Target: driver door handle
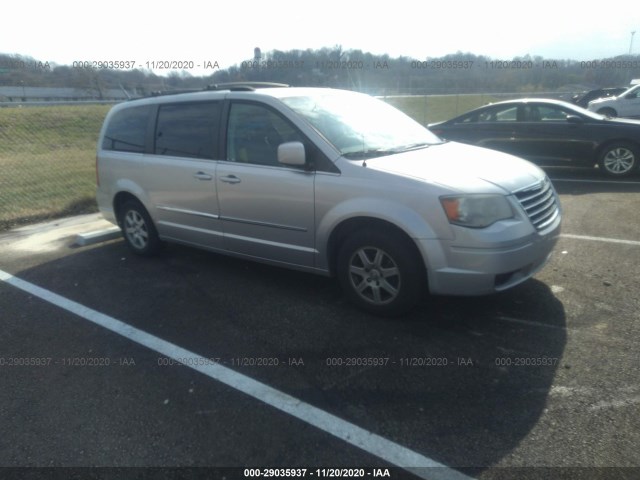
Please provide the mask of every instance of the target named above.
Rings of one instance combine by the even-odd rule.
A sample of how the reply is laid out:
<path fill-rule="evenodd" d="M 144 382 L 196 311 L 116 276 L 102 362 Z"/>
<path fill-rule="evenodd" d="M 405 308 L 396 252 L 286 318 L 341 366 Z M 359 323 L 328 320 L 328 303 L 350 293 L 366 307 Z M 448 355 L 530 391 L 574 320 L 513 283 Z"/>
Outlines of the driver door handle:
<path fill-rule="evenodd" d="M 220 181 L 224 182 L 225 183 L 233 184 L 240 183 L 241 181 L 241 179 L 234 175 L 226 175 L 228 176 L 220 177 Z"/>
<path fill-rule="evenodd" d="M 208 181 L 212 180 L 212 176 L 201 171 L 199 171 L 193 175 L 194 177 L 195 178 L 199 180 L 204 180 Z"/>

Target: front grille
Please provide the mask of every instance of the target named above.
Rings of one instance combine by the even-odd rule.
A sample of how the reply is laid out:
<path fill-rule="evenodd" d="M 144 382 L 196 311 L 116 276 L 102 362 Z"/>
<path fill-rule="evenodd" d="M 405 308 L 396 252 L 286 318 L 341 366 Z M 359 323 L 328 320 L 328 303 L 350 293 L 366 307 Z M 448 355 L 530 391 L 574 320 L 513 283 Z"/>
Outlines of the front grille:
<path fill-rule="evenodd" d="M 515 195 L 526 212 L 529 218 L 537 230 L 542 230 L 554 221 L 559 214 L 559 207 L 554 190 L 549 179 L 546 176 L 544 180 L 534 185 L 515 192 Z"/>

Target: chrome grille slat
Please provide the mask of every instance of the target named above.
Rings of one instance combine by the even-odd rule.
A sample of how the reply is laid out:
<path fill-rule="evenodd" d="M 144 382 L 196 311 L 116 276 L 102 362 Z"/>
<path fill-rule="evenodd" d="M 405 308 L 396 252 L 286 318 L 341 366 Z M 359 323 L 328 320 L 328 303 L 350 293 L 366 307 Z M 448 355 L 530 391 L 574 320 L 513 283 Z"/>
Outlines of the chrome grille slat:
<path fill-rule="evenodd" d="M 531 211 L 527 210 L 527 212 L 530 218 L 536 217 L 537 216 L 542 212 L 543 212 L 551 207 L 555 203 L 555 199 L 553 198 L 549 198 L 551 199 L 547 199 L 543 205 L 535 210 Z"/>
<path fill-rule="evenodd" d="M 553 199 L 553 192 L 550 190 L 548 190 L 545 195 L 541 198 L 536 197 L 533 202 L 527 204 L 527 211 L 528 211 L 538 206 L 547 202 L 550 198 Z"/>
<path fill-rule="evenodd" d="M 518 197 L 521 203 L 527 203 L 533 199 L 535 199 L 539 196 L 539 192 L 537 192 L 533 194 L 526 197 Z M 528 193 L 528 191 L 524 191 L 521 193 Z M 518 194 L 519 193 L 515 194 L 518 195 Z"/>
<path fill-rule="evenodd" d="M 555 220 L 559 213 L 559 212 L 560 211 L 556 210 L 553 215 L 544 222 L 538 225 L 537 227 L 539 230 L 543 229 L 550 224 Z"/>
<path fill-rule="evenodd" d="M 537 184 L 515 192 L 516 197 L 528 216 L 530 220 L 537 230 L 542 230 L 554 221 L 559 212 L 559 207 L 549 179 L 546 176 L 545 179 Z"/>

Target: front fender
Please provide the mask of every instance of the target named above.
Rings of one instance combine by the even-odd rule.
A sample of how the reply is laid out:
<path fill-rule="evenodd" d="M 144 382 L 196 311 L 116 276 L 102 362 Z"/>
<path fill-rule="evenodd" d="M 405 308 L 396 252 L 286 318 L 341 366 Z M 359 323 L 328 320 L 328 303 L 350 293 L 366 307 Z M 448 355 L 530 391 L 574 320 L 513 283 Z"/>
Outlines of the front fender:
<path fill-rule="evenodd" d="M 404 204 L 392 200 L 370 197 L 358 197 L 360 198 L 349 199 L 339 203 L 330 208 L 320 220 L 316 232 L 316 248 L 318 252 L 318 261 L 316 266 L 321 269 L 329 269 L 329 241 L 331 234 L 345 222 L 356 219 L 362 219 L 381 220 L 393 225 L 405 233 L 411 238 L 416 240 L 433 239 L 442 237 L 442 233 L 438 233 L 427 220 L 415 210 Z"/>

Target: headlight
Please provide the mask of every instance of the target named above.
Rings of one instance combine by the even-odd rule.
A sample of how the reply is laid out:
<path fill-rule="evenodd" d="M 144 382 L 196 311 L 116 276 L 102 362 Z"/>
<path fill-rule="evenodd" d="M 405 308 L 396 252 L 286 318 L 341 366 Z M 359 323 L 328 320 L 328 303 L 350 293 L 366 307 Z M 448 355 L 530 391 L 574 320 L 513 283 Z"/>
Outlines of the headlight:
<path fill-rule="evenodd" d="M 460 195 L 458 196 L 451 196 L 441 197 L 440 200 L 446 215 L 450 223 L 467 227 L 476 228 L 483 228 L 491 225 L 500 220 L 512 218 L 514 215 L 513 211 L 509 203 L 505 197 L 501 195 Z"/>

